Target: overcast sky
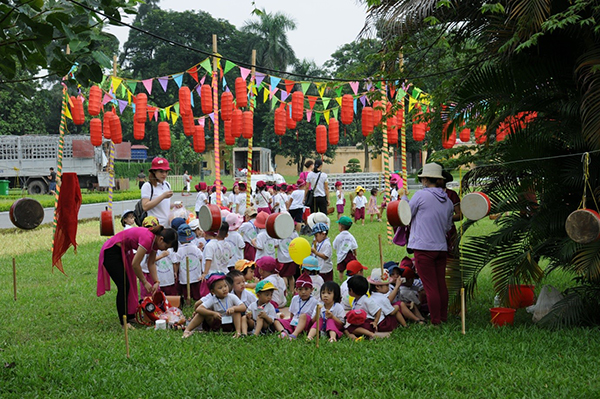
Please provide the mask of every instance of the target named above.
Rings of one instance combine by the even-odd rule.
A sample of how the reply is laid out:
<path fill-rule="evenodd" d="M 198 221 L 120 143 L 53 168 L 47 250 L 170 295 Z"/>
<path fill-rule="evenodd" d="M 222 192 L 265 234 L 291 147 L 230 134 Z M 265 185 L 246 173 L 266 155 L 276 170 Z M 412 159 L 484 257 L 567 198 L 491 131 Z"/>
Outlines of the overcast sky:
<path fill-rule="evenodd" d="M 342 45 L 354 41 L 364 24 L 366 13 L 364 5 L 359 5 L 356 0 L 255 0 L 255 6 L 272 13 L 281 12 L 295 20 L 297 29 L 288 33 L 288 39 L 298 58 L 313 60 L 319 67 Z M 253 7 L 252 0 L 181 0 L 177 1 L 169 0 L 162 0 L 159 5 L 163 9 L 170 9 L 175 11 L 194 10 L 206 11 L 214 17 L 228 20 L 239 29 L 247 20 L 259 18 L 251 14 Z M 127 40 L 128 28 L 118 28 L 112 27 L 108 30 L 117 36 L 122 44 Z"/>

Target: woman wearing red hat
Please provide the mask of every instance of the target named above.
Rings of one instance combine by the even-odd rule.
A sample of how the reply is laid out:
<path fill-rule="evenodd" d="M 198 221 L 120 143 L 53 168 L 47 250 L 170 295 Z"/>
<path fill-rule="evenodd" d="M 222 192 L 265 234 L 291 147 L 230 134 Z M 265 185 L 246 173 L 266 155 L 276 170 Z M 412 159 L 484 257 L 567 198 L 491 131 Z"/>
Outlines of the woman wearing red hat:
<path fill-rule="evenodd" d="M 169 227 L 169 212 L 171 207 L 170 200 L 174 193 L 166 179 L 170 170 L 169 163 L 165 158 L 156 157 L 152 161 L 147 182 L 142 186 L 141 191 L 142 206 L 149 216 L 155 216 L 158 220 L 161 226 Z"/>

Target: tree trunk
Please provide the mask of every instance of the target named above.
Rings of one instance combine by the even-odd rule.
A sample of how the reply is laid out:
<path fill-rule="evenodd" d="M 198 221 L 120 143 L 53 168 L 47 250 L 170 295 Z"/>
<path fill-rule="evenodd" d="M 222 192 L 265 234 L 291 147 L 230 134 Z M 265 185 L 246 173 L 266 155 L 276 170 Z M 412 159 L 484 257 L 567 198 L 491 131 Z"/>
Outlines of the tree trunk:
<path fill-rule="evenodd" d="M 363 145 L 364 147 L 364 165 L 363 172 L 369 172 L 369 150 L 368 145 L 365 138 Z"/>

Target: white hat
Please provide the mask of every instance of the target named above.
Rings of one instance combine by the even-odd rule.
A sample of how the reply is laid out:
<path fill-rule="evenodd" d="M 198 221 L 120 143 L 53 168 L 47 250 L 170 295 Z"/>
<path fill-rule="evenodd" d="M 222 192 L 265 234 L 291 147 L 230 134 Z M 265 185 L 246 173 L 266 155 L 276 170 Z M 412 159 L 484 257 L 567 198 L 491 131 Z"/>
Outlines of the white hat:
<path fill-rule="evenodd" d="M 198 219 L 193 219 L 189 222 L 189 226 L 191 229 L 193 231 L 197 229 L 200 229 L 200 227 Z"/>
<path fill-rule="evenodd" d="M 440 179 L 444 179 L 444 176 L 442 174 L 442 166 L 436 163 L 428 163 L 423 166 L 423 168 L 422 173 L 417 176 L 420 178 L 425 177 L 429 178 Z"/>
<path fill-rule="evenodd" d="M 327 227 L 330 227 L 330 221 L 329 217 L 325 214 L 321 212 L 316 212 L 310 214 L 307 219 L 307 223 L 311 229 L 318 223 L 323 223 L 327 225 Z"/>

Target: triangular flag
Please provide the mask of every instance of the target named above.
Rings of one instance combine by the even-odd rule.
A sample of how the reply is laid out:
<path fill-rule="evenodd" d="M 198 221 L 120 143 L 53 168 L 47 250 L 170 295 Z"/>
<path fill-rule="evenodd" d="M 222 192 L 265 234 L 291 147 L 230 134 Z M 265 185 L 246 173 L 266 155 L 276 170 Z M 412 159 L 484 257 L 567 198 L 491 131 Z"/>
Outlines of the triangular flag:
<path fill-rule="evenodd" d="M 155 109 L 154 116 L 155 121 L 159 122 L 158 121 L 159 111 L 158 108 L 156 111 Z"/>
<path fill-rule="evenodd" d="M 174 80 L 180 89 L 182 85 L 183 73 L 173 74 L 172 76 Z"/>
<path fill-rule="evenodd" d="M 408 107 L 409 113 L 412 110 L 417 103 L 417 101 L 411 96 L 409 96 L 409 109 Z"/>
<path fill-rule="evenodd" d="M 227 84 L 226 79 L 223 75 L 222 82 L 222 87 L 225 88 Z"/>
<path fill-rule="evenodd" d="M 307 94 L 306 93 L 309 88 L 311 83 L 309 82 L 302 82 L 301 85 L 303 94 Z"/>
<path fill-rule="evenodd" d="M 187 70 L 186 72 L 197 82 L 199 81 L 198 77 L 198 73 L 197 66 L 193 66 L 193 67 Z"/>
<path fill-rule="evenodd" d="M 322 98 L 323 96 L 326 88 L 326 84 L 324 83 L 318 83 L 317 85 L 319 94 Z"/>
<path fill-rule="evenodd" d="M 136 91 L 137 85 L 137 81 L 127 81 L 127 85 L 131 91 L 131 92 L 135 93 Z"/>
<path fill-rule="evenodd" d="M 65 107 L 65 116 L 70 119 L 72 120 L 73 119 L 69 109 L 69 107 Z M 70 103 L 70 100 L 69 101 Z"/>
<path fill-rule="evenodd" d="M 128 91 L 127 93 L 128 101 L 127 99 L 129 105 L 130 104 L 132 103 L 132 95 L 131 91 Z M 135 109 L 134 107 L 134 111 L 135 113 Z"/>
<path fill-rule="evenodd" d="M 371 90 L 373 86 L 371 82 L 367 82 L 366 89 L 367 91 L 371 91 Z"/>
<path fill-rule="evenodd" d="M 404 90 L 400 89 L 398 89 L 398 91 L 396 95 L 396 100 L 398 101 L 402 101 L 402 100 L 406 95 L 407 94 Z"/>
<path fill-rule="evenodd" d="M 329 118 L 330 112 L 329 110 L 328 110 L 323 113 L 325 114 L 323 114 L 326 121 L 329 126 L 329 122 L 330 116 Z"/>
<path fill-rule="evenodd" d="M 207 71 L 207 72 L 212 73 L 212 69 L 210 61 L 210 59 L 208 58 L 206 59 L 199 64 Z"/>
<path fill-rule="evenodd" d="M 308 97 L 310 110 L 313 110 L 313 108 L 317 100 L 317 97 L 315 96 L 306 96 Z"/>
<path fill-rule="evenodd" d="M 190 97 L 191 106 L 193 109 L 194 105 L 194 98 L 193 93 Z"/>
<path fill-rule="evenodd" d="M 124 100 L 118 100 L 119 106 L 119 110 L 121 114 L 122 114 L 124 110 L 127 106 L 128 102 Z"/>
<path fill-rule="evenodd" d="M 316 113 L 315 115 L 315 119 L 316 125 L 319 125 L 321 115 L 320 113 Z"/>
<path fill-rule="evenodd" d="M 381 82 L 379 81 L 378 82 L 377 81 L 375 85 L 380 91 L 381 89 Z"/>
<path fill-rule="evenodd" d="M 215 116 L 214 112 L 212 113 L 211 113 L 208 115 L 213 123 L 214 125 L 214 120 Z"/>
<path fill-rule="evenodd" d="M 173 112 L 171 114 L 172 120 L 172 124 L 175 125 L 179 116 L 177 113 Z"/>
<path fill-rule="evenodd" d="M 289 93 L 285 91 L 281 91 L 281 101 L 285 101 L 288 98 L 289 94 Z"/>
<path fill-rule="evenodd" d="M 322 98 L 323 105 L 323 109 L 327 109 L 329 103 L 331 99 L 332 98 L 327 97 L 323 97 L 325 98 Z"/>
<path fill-rule="evenodd" d="M 363 107 L 367 106 L 366 105 L 366 96 L 364 95 L 360 97 L 360 101 L 361 101 Z"/>
<path fill-rule="evenodd" d="M 342 87 L 340 86 L 336 88 L 335 91 L 337 95 L 337 96 L 341 98 L 342 94 Z"/>
<path fill-rule="evenodd" d="M 339 106 L 341 106 L 342 101 L 342 97 L 336 97 L 335 99 Z"/>
<path fill-rule="evenodd" d="M 243 79 L 246 80 L 251 71 L 251 70 L 247 68 L 239 67 L 240 71 L 240 74 Z"/>
<path fill-rule="evenodd" d="M 263 103 L 267 103 L 266 102 L 269 97 L 269 92 L 271 91 L 265 87 L 263 91 Z"/>
<path fill-rule="evenodd" d="M 152 87 L 153 79 L 151 78 L 149 79 L 143 80 L 142 82 L 145 88 L 149 95 L 151 95 L 152 91 Z"/>
<path fill-rule="evenodd" d="M 164 77 L 159 77 L 158 80 L 161 86 L 166 93 L 168 82 L 168 77 L 166 76 Z"/>
<path fill-rule="evenodd" d="M 121 85 L 120 88 L 120 95 L 121 97 L 125 97 L 127 90 L 125 87 L 125 85 Z"/>
<path fill-rule="evenodd" d="M 112 99 L 112 98 L 109 94 L 105 93 L 103 99 L 102 104 L 105 105 L 111 101 Z"/>
<path fill-rule="evenodd" d="M 273 89 L 277 87 L 277 86 L 281 80 L 281 78 L 271 76 L 270 78 L 271 86 L 271 90 L 275 90 Z"/>
<path fill-rule="evenodd" d="M 252 89 L 252 93 L 255 95 L 253 96 L 257 96 L 258 92 L 256 86 L 253 86 Z"/>
<path fill-rule="evenodd" d="M 111 85 L 113 92 L 116 92 L 117 89 L 120 85 L 122 81 L 122 79 L 121 78 L 113 77 L 112 76 Z"/>
<path fill-rule="evenodd" d="M 171 119 L 170 116 L 170 110 L 171 106 L 169 106 L 164 109 L 165 113 L 165 119 Z"/>
<path fill-rule="evenodd" d="M 295 83 L 294 81 L 289 80 L 285 80 L 285 84 L 287 93 L 289 94 L 293 90 Z"/>
<path fill-rule="evenodd" d="M 338 114 L 339 108 L 334 108 L 332 111 L 333 116 L 336 120 L 338 118 Z"/>
<path fill-rule="evenodd" d="M 353 106 L 354 114 L 357 114 L 357 99 L 355 98 L 353 102 Z"/>
<path fill-rule="evenodd" d="M 279 89 L 277 87 L 273 88 L 272 86 L 272 91 L 270 93 L 269 98 L 271 98 L 272 99 L 275 95 L 276 93 Z"/>
<path fill-rule="evenodd" d="M 311 120 L 312 112 L 311 110 L 307 110 L 306 113 L 307 122 L 310 122 Z"/>
<path fill-rule="evenodd" d="M 199 85 L 202 85 L 204 84 L 206 77 L 206 75 L 204 75 L 200 80 Z M 201 86 L 197 86 L 199 87 Z"/>
<path fill-rule="evenodd" d="M 225 65 L 224 72 L 225 74 L 229 72 L 232 68 L 236 66 L 236 64 L 228 60 L 226 60 Z"/>
<path fill-rule="evenodd" d="M 148 120 L 152 120 L 153 114 L 154 116 L 155 109 L 154 107 L 148 106 L 147 109 Z"/>
<path fill-rule="evenodd" d="M 355 81 L 356 82 L 349 82 L 349 84 L 351 88 L 355 95 L 357 95 L 359 86 L 359 82 Z"/>
<path fill-rule="evenodd" d="M 258 72 L 255 75 L 255 83 L 258 87 L 259 86 L 261 85 L 263 81 L 266 76 L 265 74 Z"/>
<path fill-rule="evenodd" d="M 277 99 L 278 100 L 276 96 L 273 96 L 271 100 L 271 109 L 272 111 L 275 107 L 277 103 Z"/>
<path fill-rule="evenodd" d="M 160 119 L 162 121 L 164 121 L 166 118 L 166 110 L 162 109 L 160 111 L 159 109 Z"/>
<path fill-rule="evenodd" d="M 199 119 L 199 124 L 201 127 L 205 127 L 205 119 L 204 117 Z"/>
<path fill-rule="evenodd" d="M 412 95 L 415 99 L 419 99 L 418 98 L 422 91 L 421 89 L 415 87 L 413 90 Z"/>
<path fill-rule="evenodd" d="M 197 93 L 201 98 L 201 88 L 202 84 L 201 84 L 197 86 L 196 87 L 195 89 Z"/>
<path fill-rule="evenodd" d="M 178 115 L 179 115 L 180 105 L 180 103 L 178 102 L 174 104 L 173 108 L 175 109 L 175 113 Z"/>

